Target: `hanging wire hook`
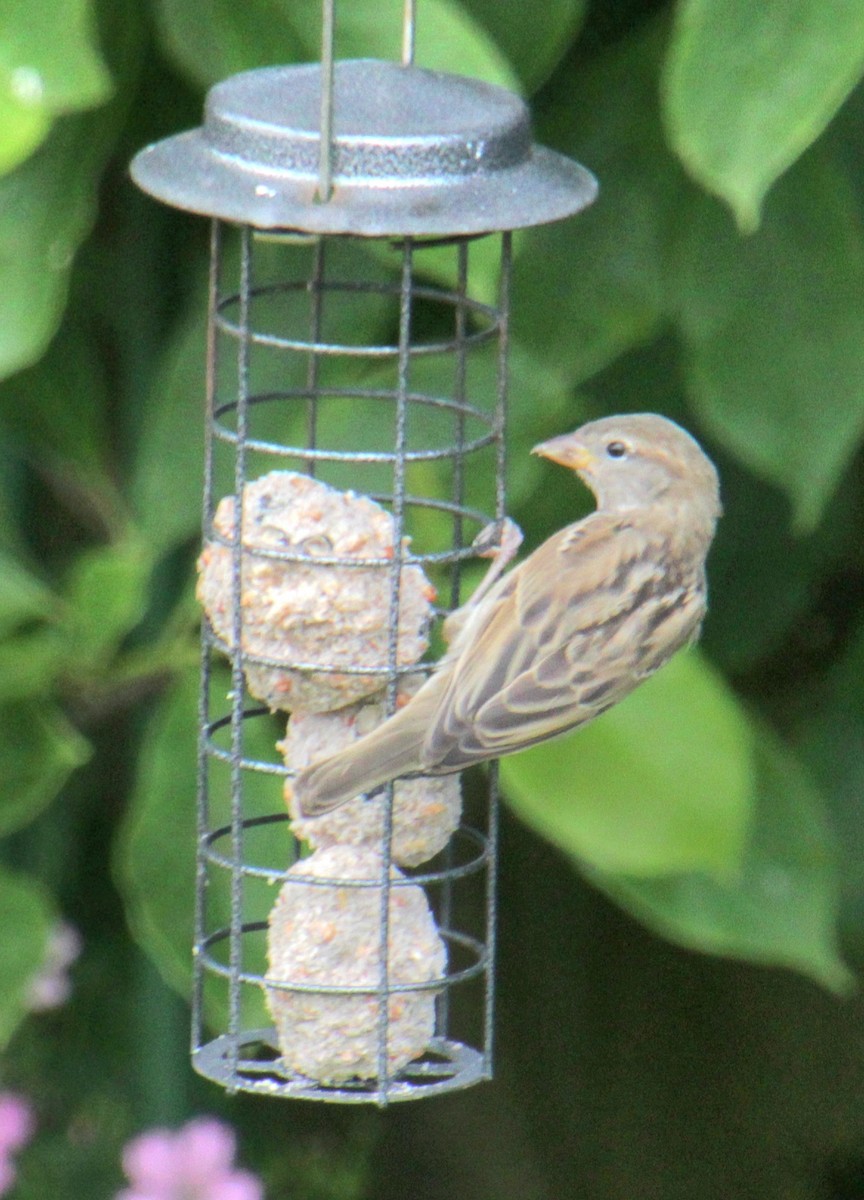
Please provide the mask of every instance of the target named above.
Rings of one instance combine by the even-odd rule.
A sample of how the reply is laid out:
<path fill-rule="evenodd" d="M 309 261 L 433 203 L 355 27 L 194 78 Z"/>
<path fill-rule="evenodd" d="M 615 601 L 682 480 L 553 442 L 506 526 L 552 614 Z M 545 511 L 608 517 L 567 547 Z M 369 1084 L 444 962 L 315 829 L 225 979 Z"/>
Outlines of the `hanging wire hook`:
<path fill-rule="evenodd" d="M 335 0 L 323 0 L 322 14 L 321 67 L 320 148 L 319 153 L 319 172 L 317 198 L 319 202 L 326 203 L 330 198 L 332 191 L 333 157 L 333 103 L 335 12 Z"/>
<path fill-rule="evenodd" d="M 404 6 L 403 23 L 402 66 L 412 66 L 414 62 L 416 25 L 416 0 L 405 0 Z"/>

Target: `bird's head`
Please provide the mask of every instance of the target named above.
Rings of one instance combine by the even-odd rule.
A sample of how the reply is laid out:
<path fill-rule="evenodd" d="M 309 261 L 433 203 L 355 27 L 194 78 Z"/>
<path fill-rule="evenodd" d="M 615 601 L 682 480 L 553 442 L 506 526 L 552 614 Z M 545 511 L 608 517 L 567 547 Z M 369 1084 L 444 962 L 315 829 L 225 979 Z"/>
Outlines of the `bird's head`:
<path fill-rule="evenodd" d="M 716 469 L 694 439 L 673 421 L 655 414 L 628 414 L 595 420 L 572 432 L 536 445 L 532 452 L 575 471 L 596 496 L 599 511 L 615 511 L 661 504 L 698 506 L 705 520 L 712 525 L 720 515 L 719 484 Z"/>

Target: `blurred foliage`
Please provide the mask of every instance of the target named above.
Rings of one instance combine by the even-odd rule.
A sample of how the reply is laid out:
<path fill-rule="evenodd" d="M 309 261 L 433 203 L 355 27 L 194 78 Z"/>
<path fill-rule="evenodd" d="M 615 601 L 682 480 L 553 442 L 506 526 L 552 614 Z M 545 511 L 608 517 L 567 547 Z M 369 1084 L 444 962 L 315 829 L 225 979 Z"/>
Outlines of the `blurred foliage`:
<path fill-rule="evenodd" d="M 33 1096 L 41 1133 L 21 1157 L 20 1197 L 107 1196 L 120 1185 L 119 1145 L 144 1125 L 214 1108 L 239 1123 L 243 1159 L 266 1177 L 270 1200 L 591 1195 L 800 1200 L 864 1196 L 864 1006 L 849 982 L 864 966 L 864 166 L 864 10 L 858 0 L 606 0 L 418 0 L 417 61 L 517 88 L 530 100 L 538 139 L 588 164 L 602 182 L 599 202 L 581 217 L 516 237 L 509 433 L 510 508 L 532 544 L 588 508 L 584 495 L 527 454 L 533 442 L 603 412 L 657 410 L 685 423 L 719 463 L 726 509 L 710 564 L 712 607 L 701 650 L 681 659 L 593 727 L 505 764 L 505 792 L 520 823 L 506 818 L 502 860 L 499 1079 L 491 1088 L 384 1116 L 225 1098 L 191 1077 L 185 1053 L 193 865 L 197 631 L 191 567 L 198 533 L 207 223 L 160 208 L 133 189 L 127 161 L 143 144 L 199 122 L 204 87 L 233 71 L 317 54 L 318 0 L 0 0 L 0 830 L 4 835 L 0 889 L 0 1036 L 4 1082 Z M 27 991 L 60 914 L 80 926 L 86 941 L 73 1002 L 55 1015 L 27 1015 Z M 339 3 L 336 48 L 341 56 L 398 56 L 400 0 Z M 388 334 L 384 305 L 341 311 L 339 335 Z M 340 246 L 345 275 L 387 271 L 378 246 Z M 481 298 L 492 295 L 492 246 L 477 246 L 471 282 Z M 425 269 L 437 279 L 452 279 L 452 259 L 436 252 Z M 495 364 L 479 360 L 474 387 L 491 388 Z M 437 388 L 436 364 L 423 361 L 416 380 Z M 362 432 L 349 426 L 332 434 L 347 446 Z M 422 480 L 432 490 L 447 482 L 432 469 Z"/>
<path fill-rule="evenodd" d="M 573 855 L 609 872 L 650 876 L 694 868 L 733 881 L 738 874 L 756 790 L 752 726 L 731 693 L 698 656 L 684 653 L 609 712 L 608 718 L 556 742 L 554 752 L 542 745 L 501 762 L 504 789 L 519 814 Z"/>

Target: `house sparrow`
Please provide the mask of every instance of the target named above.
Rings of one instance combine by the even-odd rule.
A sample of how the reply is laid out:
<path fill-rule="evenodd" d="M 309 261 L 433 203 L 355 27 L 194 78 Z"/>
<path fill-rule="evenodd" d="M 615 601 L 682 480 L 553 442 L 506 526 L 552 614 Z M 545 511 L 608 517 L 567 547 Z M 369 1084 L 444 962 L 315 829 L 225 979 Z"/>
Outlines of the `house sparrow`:
<path fill-rule="evenodd" d="M 469 602 L 450 616 L 444 630 L 452 639 L 444 658 L 410 703 L 353 746 L 299 773 L 294 785 L 296 801 L 305 816 L 315 816 L 406 773 L 445 774 L 531 746 L 590 721 L 614 705 L 698 635 L 706 609 L 705 560 L 721 510 L 717 471 L 692 437 L 672 421 L 651 413 L 603 418 L 536 446 L 532 452 L 575 471 L 597 497 L 596 512 L 556 533 L 510 572 L 501 572 L 507 549 Z"/>

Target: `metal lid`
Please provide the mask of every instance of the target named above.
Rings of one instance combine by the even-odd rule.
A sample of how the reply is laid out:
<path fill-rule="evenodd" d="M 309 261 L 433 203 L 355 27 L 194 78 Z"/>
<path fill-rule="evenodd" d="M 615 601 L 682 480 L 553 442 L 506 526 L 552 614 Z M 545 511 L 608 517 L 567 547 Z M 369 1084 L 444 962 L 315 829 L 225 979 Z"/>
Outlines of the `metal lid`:
<path fill-rule="evenodd" d="M 442 236 L 521 228 L 561 219 L 592 203 L 598 183 L 586 169 L 564 156 L 533 144 L 526 104 L 505 89 L 467 78 L 379 60 L 342 60 L 334 65 L 333 193 L 325 203 L 318 198 L 321 71 L 319 64 L 264 68 L 238 74 L 214 86 L 207 95 L 204 127 L 168 138 L 141 151 L 132 162 L 132 178 L 145 191 L 172 206 L 261 228 L 382 236 L 417 235 Z"/>

